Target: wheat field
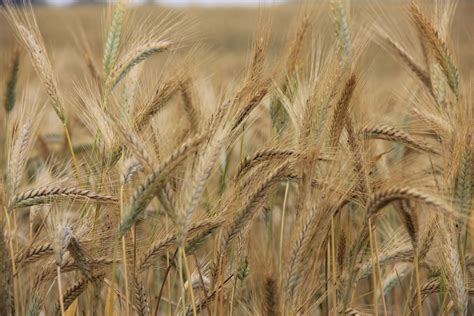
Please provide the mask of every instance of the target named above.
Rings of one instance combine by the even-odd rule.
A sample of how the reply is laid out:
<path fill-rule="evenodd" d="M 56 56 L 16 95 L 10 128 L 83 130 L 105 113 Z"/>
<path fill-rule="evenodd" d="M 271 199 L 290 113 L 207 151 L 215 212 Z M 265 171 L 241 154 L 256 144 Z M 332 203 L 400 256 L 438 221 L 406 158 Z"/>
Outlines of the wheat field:
<path fill-rule="evenodd" d="M 363 1 L 333 0 L 254 8 L 191 8 L 135 7 L 123 0 L 108 5 L 61 8 L 14 6 L 8 0 L 0 15 L 1 168 L 0 263 L 0 315 L 472 315 L 474 311 L 474 220 L 472 216 L 474 183 L 473 42 L 474 26 L 470 21 L 474 8 L 468 1 L 445 0 L 417 1 Z"/>

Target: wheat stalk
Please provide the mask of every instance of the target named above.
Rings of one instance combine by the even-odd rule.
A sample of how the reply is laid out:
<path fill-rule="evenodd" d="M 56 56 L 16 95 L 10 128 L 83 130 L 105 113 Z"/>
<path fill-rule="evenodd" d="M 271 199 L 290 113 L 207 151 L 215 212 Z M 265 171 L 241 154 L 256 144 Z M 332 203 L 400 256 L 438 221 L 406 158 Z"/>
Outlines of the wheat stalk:
<path fill-rule="evenodd" d="M 12 279 L 13 273 L 11 261 L 11 254 L 4 236 L 4 218 L 5 217 L 1 216 L 0 227 L 0 313 L 7 315 L 14 313 L 13 290 L 13 281 Z"/>

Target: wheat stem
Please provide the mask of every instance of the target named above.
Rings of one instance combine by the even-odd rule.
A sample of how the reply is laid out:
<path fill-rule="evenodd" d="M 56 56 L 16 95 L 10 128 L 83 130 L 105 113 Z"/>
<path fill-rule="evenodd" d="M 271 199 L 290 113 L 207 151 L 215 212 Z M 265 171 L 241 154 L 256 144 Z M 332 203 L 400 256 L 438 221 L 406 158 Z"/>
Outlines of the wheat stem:
<path fill-rule="evenodd" d="M 423 314 L 423 311 L 422 306 L 423 308 L 422 302 L 421 287 L 420 282 L 419 263 L 418 257 L 418 253 L 415 249 L 414 261 L 415 269 L 415 273 L 417 292 L 418 314 L 420 316 L 424 315 Z"/>
<path fill-rule="evenodd" d="M 194 295 L 193 287 L 191 283 L 191 275 L 187 259 L 185 249 L 184 247 L 181 247 L 181 254 L 183 258 L 186 275 L 188 282 L 189 287 L 189 291 L 191 302 L 193 312 L 193 316 L 197 316 L 197 312 Z"/>
<path fill-rule="evenodd" d="M 57 282 L 58 288 L 59 300 L 60 306 L 61 316 L 64 316 L 65 315 L 65 311 L 63 297 L 62 285 L 61 278 L 61 269 L 60 265 L 57 265 L 56 269 L 57 273 Z"/>
<path fill-rule="evenodd" d="M 281 217 L 280 224 L 280 230 L 279 251 L 279 275 L 282 275 L 283 252 L 284 229 L 285 227 L 285 219 L 287 204 L 289 189 L 289 181 L 287 181 L 285 187 L 285 191 L 283 201 Z"/>
<path fill-rule="evenodd" d="M 335 233 L 334 216 L 332 216 L 331 219 L 330 227 L 331 233 L 331 238 L 330 242 L 331 246 L 331 261 L 332 283 L 332 308 L 333 316 L 337 316 L 337 286 L 336 267 L 336 263 L 335 242 Z"/>
<path fill-rule="evenodd" d="M 125 288 L 126 310 L 126 316 L 130 316 L 130 297 L 129 286 L 128 275 L 127 262 L 127 258 L 126 251 L 127 253 L 125 236 L 121 236 L 122 250 L 123 261 L 124 275 Z M 124 203 L 124 189 L 123 185 L 121 185 L 120 190 L 120 211 L 123 217 L 124 209 L 123 205 Z"/>
<path fill-rule="evenodd" d="M 68 146 L 75 169 L 76 173 L 76 176 L 78 180 L 79 183 L 80 181 L 80 171 L 78 163 L 75 155 L 73 146 L 69 131 L 66 121 L 63 124 L 65 135 L 67 140 Z"/>
<path fill-rule="evenodd" d="M 375 316 L 378 316 L 378 307 L 377 290 L 376 292 L 377 286 L 376 269 L 376 265 L 372 263 L 372 279 L 373 285 L 372 285 L 374 309 Z M 369 219 L 368 225 L 369 235 L 370 253 L 371 251 L 372 262 L 374 263 L 376 262 L 374 249 L 373 240 L 373 235 L 371 219 Z"/>

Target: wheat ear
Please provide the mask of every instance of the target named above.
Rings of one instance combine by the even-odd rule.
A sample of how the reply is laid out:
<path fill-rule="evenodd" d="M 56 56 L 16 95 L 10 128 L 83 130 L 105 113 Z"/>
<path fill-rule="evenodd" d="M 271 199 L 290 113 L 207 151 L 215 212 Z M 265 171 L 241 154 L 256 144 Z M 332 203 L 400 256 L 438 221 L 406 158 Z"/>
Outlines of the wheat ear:
<path fill-rule="evenodd" d="M 13 53 L 10 68 L 10 70 L 6 86 L 4 105 L 4 107 L 7 113 L 10 113 L 13 109 L 15 105 L 16 97 L 16 87 L 18 79 L 18 75 L 20 66 L 20 49 L 16 48 Z"/>
<path fill-rule="evenodd" d="M 457 97 L 459 96 L 459 78 L 458 71 L 447 45 L 435 27 L 427 17 L 423 13 L 417 4 L 413 0 L 410 5 L 410 9 L 414 21 L 424 39 L 429 43 L 434 53 L 434 55 L 441 67 L 443 72 L 447 79 L 449 86 Z"/>
<path fill-rule="evenodd" d="M 28 191 L 19 193 L 13 196 L 10 206 L 11 208 L 24 207 L 50 203 L 52 200 L 59 198 L 84 199 L 103 204 L 113 204 L 117 203 L 117 198 L 112 196 L 100 194 L 90 190 L 71 187 L 47 187 L 42 187 Z"/>
<path fill-rule="evenodd" d="M 169 49 L 174 43 L 170 41 L 158 41 L 156 42 L 151 42 L 143 44 L 137 47 L 124 56 L 122 61 L 116 64 L 110 73 L 107 85 L 111 90 L 137 65 L 145 60 L 152 55 L 158 53 L 162 52 Z"/>
<path fill-rule="evenodd" d="M 342 132 L 345 125 L 346 118 L 348 114 L 350 102 L 351 98 L 356 86 L 356 77 L 353 73 L 346 82 L 344 89 L 336 106 L 334 112 L 331 122 L 330 127 L 330 144 L 334 147 L 338 144 L 340 136 Z"/>
<path fill-rule="evenodd" d="M 108 32 L 105 44 L 103 59 L 104 73 L 107 77 L 115 64 L 117 59 L 121 40 L 122 36 L 122 32 L 124 21 L 125 16 L 127 8 L 127 0 L 119 0 L 113 11 L 111 23 Z"/>
<path fill-rule="evenodd" d="M 367 138 L 372 138 L 385 140 L 397 142 L 407 145 L 407 146 L 417 150 L 432 153 L 437 153 L 437 151 L 431 148 L 427 145 L 421 142 L 416 140 L 408 134 L 393 127 L 388 126 L 380 124 L 373 126 L 368 126 L 362 129 L 361 133 Z"/>
<path fill-rule="evenodd" d="M 95 276 L 92 278 L 83 277 L 75 283 L 65 291 L 63 297 L 63 301 L 64 311 L 66 311 L 72 304 L 87 288 L 90 282 L 97 282 L 103 279 L 103 275 Z M 57 301 L 55 311 L 56 309 L 56 315 L 61 315 L 61 310 L 60 303 Z"/>
<path fill-rule="evenodd" d="M 54 249 L 52 243 L 46 243 L 48 244 L 44 244 L 31 248 L 25 252 L 21 252 L 16 256 L 15 260 L 17 269 L 24 265 L 30 264 L 35 262 L 46 256 L 50 255 L 54 253 Z"/>
<path fill-rule="evenodd" d="M 137 314 L 140 316 L 145 316 L 150 315 L 150 309 L 149 300 L 146 294 L 145 289 L 142 283 L 136 278 L 134 279 L 135 295 L 135 302 L 134 304 L 137 310 Z"/>
<path fill-rule="evenodd" d="M 165 160 L 159 165 L 157 169 L 147 176 L 143 182 L 138 186 L 130 200 L 130 205 L 129 210 L 122 220 L 119 233 L 121 237 L 133 226 L 139 215 L 148 205 L 157 192 L 160 186 L 162 186 L 167 174 L 183 160 L 186 158 L 186 154 L 195 149 L 198 144 L 204 139 L 204 134 L 200 134 L 187 140 Z"/>

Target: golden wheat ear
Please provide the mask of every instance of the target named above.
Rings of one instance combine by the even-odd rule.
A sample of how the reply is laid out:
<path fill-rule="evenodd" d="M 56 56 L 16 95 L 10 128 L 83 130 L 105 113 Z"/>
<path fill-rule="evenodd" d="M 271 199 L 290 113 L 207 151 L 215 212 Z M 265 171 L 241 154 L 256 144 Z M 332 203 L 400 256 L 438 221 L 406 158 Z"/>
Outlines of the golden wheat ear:
<path fill-rule="evenodd" d="M 52 107 L 61 121 L 65 124 L 64 102 L 62 97 L 59 92 L 57 81 L 49 58 L 47 54 L 45 46 L 30 2 L 26 2 L 22 8 L 16 6 L 9 0 L 6 3 L 6 15 L 9 22 L 15 31 L 18 38 L 22 43 L 25 49 L 28 53 L 36 73 L 41 80 L 51 101 Z"/>
<path fill-rule="evenodd" d="M 8 141 L 8 149 L 5 173 L 5 188 L 10 202 L 25 183 L 28 162 L 31 157 L 34 146 L 37 139 L 41 120 L 43 116 L 43 106 L 40 104 L 36 95 L 30 95 L 31 91 L 27 91 L 16 101 L 17 105 L 10 115 L 9 120 Z M 32 119 L 31 111 L 38 111 L 36 119 Z"/>
<path fill-rule="evenodd" d="M 419 31 L 422 36 L 422 40 L 426 41 L 431 48 L 436 59 L 440 65 L 451 89 L 456 96 L 459 97 L 459 86 L 460 82 L 458 69 L 447 44 L 431 21 L 427 17 L 416 3 L 415 1 L 412 1 L 409 8 L 414 22 Z"/>
<path fill-rule="evenodd" d="M 123 45 L 122 43 L 123 39 L 123 29 L 127 14 L 128 10 L 128 0 L 118 0 L 114 6 L 109 7 L 108 17 L 109 23 L 107 30 L 107 33 L 104 46 L 102 64 L 103 62 L 103 76 L 108 77 L 118 58 L 119 53 Z"/>

